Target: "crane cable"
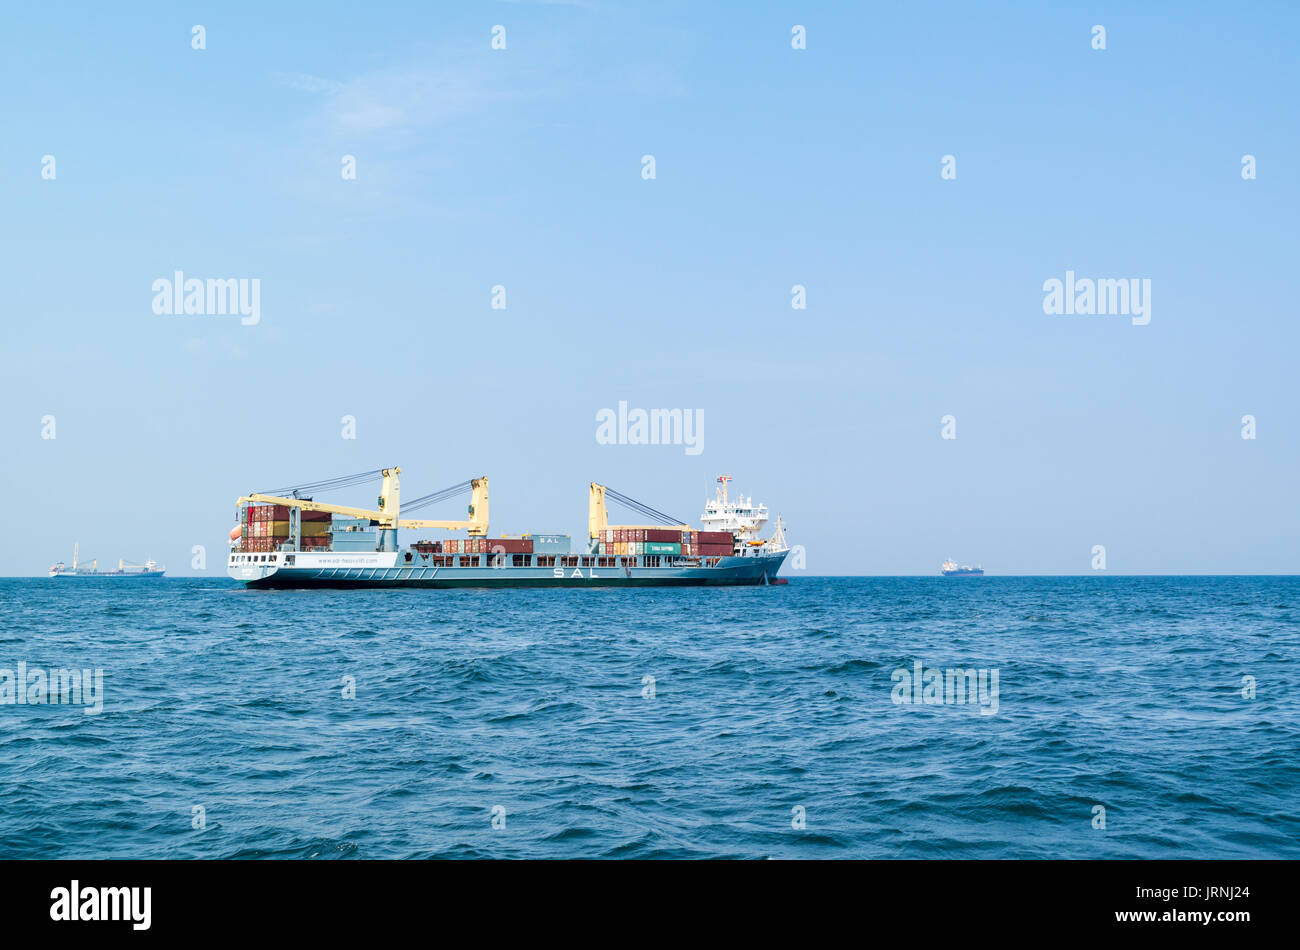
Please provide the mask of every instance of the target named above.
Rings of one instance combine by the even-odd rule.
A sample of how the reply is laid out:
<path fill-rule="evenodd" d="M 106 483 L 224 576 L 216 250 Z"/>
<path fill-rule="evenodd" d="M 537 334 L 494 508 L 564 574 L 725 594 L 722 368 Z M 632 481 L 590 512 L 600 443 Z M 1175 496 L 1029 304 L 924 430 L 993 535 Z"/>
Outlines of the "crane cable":
<path fill-rule="evenodd" d="M 606 496 L 635 511 L 662 524 L 674 526 L 684 524 L 685 522 L 650 507 L 616 491 L 606 485 L 605 492 Z"/>
<path fill-rule="evenodd" d="M 335 490 L 353 486 L 368 481 L 383 473 L 383 468 L 370 471 L 328 479 L 317 482 L 288 486 L 283 488 L 256 493 L 282 497 L 292 494 L 296 499 L 306 492 L 316 493 Z"/>
<path fill-rule="evenodd" d="M 409 501 L 401 501 L 401 511 L 405 513 L 421 509 L 437 503 L 472 489 L 472 479 L 429 494 L 417 497 Z"/>

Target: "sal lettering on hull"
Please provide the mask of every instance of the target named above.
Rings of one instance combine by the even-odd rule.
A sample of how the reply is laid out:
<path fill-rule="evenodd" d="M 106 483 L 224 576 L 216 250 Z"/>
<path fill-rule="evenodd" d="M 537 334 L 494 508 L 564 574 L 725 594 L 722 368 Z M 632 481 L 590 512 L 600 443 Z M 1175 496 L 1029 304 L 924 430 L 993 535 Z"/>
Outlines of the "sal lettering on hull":
<path fill-rule="evenodd" d="M 560 579 L 565 579 L 564 569 L 558 567 L 553 569 L 553 577 Z M 572 574 L 568 575 L 570 579 L 575 578 L 583 578 L 584 576 L 579 568 L 575 568 Z M 599 577 L 592 568 L 587 576 L 594 579 Z"/>

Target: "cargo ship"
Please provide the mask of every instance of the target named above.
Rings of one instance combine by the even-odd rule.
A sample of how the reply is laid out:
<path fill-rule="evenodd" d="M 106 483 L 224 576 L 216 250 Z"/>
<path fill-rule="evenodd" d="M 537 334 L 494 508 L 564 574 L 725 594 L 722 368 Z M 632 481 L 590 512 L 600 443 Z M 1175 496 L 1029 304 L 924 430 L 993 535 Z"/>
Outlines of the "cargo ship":
<path fill-rule="evenodd" d="M 79 564 L 79 543 L 74 543 L 74 554 L 71 568 L 61 561 L 49 567 L 50 578 L 71 577 L 126 578 L 161 578 L 166 570 L 151 559 L 147 559 L 143 565 L 128 564 L 121 559 L 117 568 L 102 571 L 98 570 L 97 559 L 93 559 L 89 568 Z"/>
<path fill-rule="evenodd" d="M 768 520 L 767 507 L 742 496 L 732 500 L 727 489 L 732 476 L 719 476 L 716 498 L 707 502 L 700 530 L 593 481 L 589 486 L 588 537 L 577 552 L 569 535 L 548 532 L 489 538 L 489 481 L 485 475 L 403 503 L 400 493 L 400 466 L 269 492 L 252 493 L 237 500 L 237 523 L 231 531 L 228 575 L 249 588 L 437 588 L 727 586 L 784 583 L 776 576 L 789 552 L 780 515 L 773 534 L 764 540 L 759 534 Z M 314 495 L 358 484 L 377 475 L 382 479 L 376 510 L 318 502 Z M 468 519 L 456 521 L 406 518 L 403 514 L 469 492 Z M 610 525 L 607 510 L 609 501 L 627 507 L 652 524 Z M 398 545 L 398 530 L 466 532 L 466 536 L 416 540 L 403 548 Z"/>
<path fill-rule="evenodd" d="M 972 567 L 965 565 L 959 567 L 955 561 L 948 559 L 941 566 L 941 574 L 946 577 L 959 576 L 983 576 L 984 574 L 982 567 Z"/>

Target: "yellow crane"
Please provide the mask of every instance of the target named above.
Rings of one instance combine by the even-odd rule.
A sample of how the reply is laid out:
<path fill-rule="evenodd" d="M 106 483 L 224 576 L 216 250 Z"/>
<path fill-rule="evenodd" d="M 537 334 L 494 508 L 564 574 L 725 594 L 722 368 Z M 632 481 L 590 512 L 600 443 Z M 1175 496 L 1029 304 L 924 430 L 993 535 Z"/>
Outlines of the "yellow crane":
<path fill-rule="evenodd" d="M 607 529 L 648 529 L 673 528 L 684 531 L 689 529 L 689 525 L 684 523 L 670 523 L 679 521 L 627 497 L 603 485 L 591 481 L 589 499 L 589 537 L 594 538 L 601 538 Z M 662 519 L 661 523 L 652 525 L 609 525 L 605 498 L 607 493 L 616 500 L 646 514 Z"/>
<path fill-rule="evenodd" d="M 420 519 L 400 519 L 400 466 L 381 470 L 382 480 L 376 510 L 263 493 L 254 493 L 238 498 L 237 506 L 241 506 L 249 503 L 282 505 L 291 508 L 291 523 L 298 518 L 292 514 L 292 509 L 330 513 L 375 521 L 382 531 L 394 531 L 398 528 L 459 530 L 466 529 L 471 536 L 486 537 L 489 529 L 489 481 L 486 475 L 469 481 L 473 496 L 468 509 L 469 519 L 463 521 Z M 395 535 L 392 541 L 395 550 Z"/>

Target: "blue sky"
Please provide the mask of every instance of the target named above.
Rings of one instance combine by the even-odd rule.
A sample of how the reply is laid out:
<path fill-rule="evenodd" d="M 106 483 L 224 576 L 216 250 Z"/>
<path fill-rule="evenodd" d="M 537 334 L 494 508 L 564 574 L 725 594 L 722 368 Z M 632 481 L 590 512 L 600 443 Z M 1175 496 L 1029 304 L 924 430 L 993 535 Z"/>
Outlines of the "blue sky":
<path fill-rule="evenodd" d="M 485 472 L 492 477 L 493 532 L 585 531 L 587 482 L 593 479 L 695 521 L 718 472 L 783 516 L 812 573 L 932 574 L 947 555 L 1001 573 L 1089 573 L 1093 545 L 1105 545 L 1110 573 L 1298 573 L 1300 426 L 1296 419 L 1297 13 L 1293 5 L 1073 4 L 637 4 L 581 3 L 314 4 L 298 13 L 257 4 L 12 7 L 0 36 L 3 107 L 4 446 L 0 486 L 10 504 L 0 575 L 34 574 L 80 547 L 103 562 L 152 556 L 183 575 L 198 543 L 218 573 L 239 493 L 401 463 L 406 494 L 421 494 Z M 152 282 L 179 270 L 194 278 L 259 278 L 262 319 L 154 314 Z M 1043 282 L 1066 274 L 1152 281 L 1150 325 L 1119 316 L 1044 315 Z M 703 411 L 704 448 L 596 444 L 596 412 L 619 404 Z M 807 50 L 791 50 L 792 25 L 806 26 Z M 791 309 L 792 285 L 807 287 L 807 310 Z M 506 286 L 507 309 L 490 309 L 492 286 Z M 1257 439 L 1240 438 L 1244 414 L 1257 417 Z M 1091 49 L 1092 25 L 1106 26 L 1106 50 Z M 342 155 L 356 156 L 357 179 L 341 178 Z M 957 417 L 957 439 L 940 438 L 944 415 Z M 206 50 L 191 49 L 192 25 L 205 26 Z M 1256 156 L 1258 178 L 1242 180 L 1244 154 Z M 490 49 L 495 24 L 506 27 L 506 50 Z M 341 438 L 343 415 L 356 417 L 356 440 Z M 42 156 L 55 156 L 56 178 L 42 179 Z M 655 156 L 656 179 L 642 179 L 644 154 Z M 56 417 L 56 438 L 41 438 L 45 415 Z M 371 489 L 338 500 L 369 504 Z M 939 177 L 949 153 L 958 177 Z"/>

